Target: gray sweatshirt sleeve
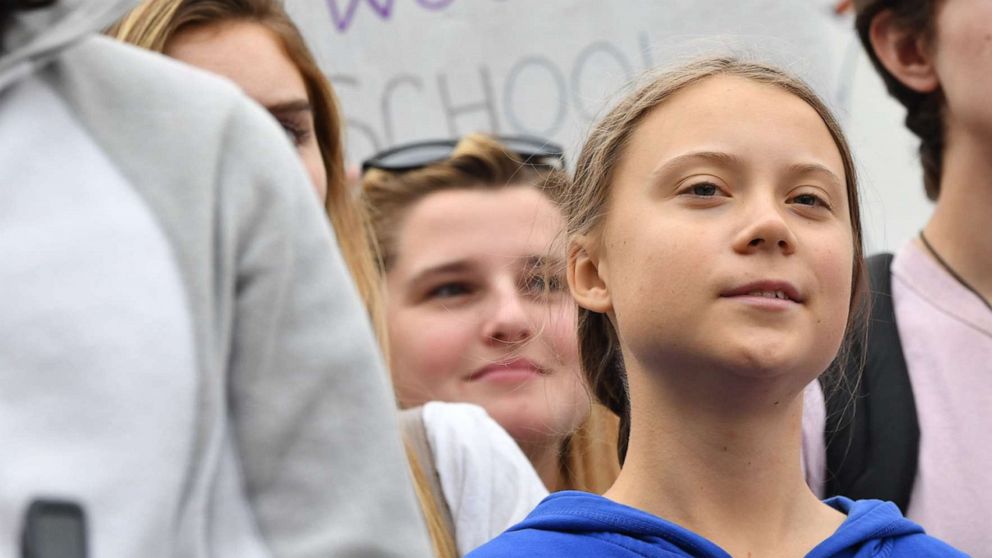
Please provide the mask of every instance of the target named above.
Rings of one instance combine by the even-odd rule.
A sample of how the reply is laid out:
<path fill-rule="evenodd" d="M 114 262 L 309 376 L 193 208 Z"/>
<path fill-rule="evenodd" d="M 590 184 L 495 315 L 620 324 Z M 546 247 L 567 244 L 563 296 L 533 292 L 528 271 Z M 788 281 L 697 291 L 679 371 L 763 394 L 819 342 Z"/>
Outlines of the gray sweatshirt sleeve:
<path fill-rule="evenodd" d="M 155 524 L 146 527 L 169 536 L 178 556 L 248 556 L 247 546 L 278 558 L 430 556 L 426 532 L 416 504 L 399 436 L 390 385 L 365 312 L 343 262 L 331 230 L 295 152 L 274 120 L 224 81 L 156 55 L 97 37 L 78 43 L 45 69 L 45 77 L 143 200 L 166 237 L 183 281 L 197 361 L 195 371 L 176 370 L 174 374 L 195 374 L 197 392 L 188 458 L 172 454 L 161 458 L 188 460 L 171 525 Z M 147 433 L 154 438 L 177 433 Z"/>
<path fill-rule="evenodd" d="M 253 119 L 251 114 L 234 117 L 227 133 L 227 150 L 221 165 L 220 211 L 228 213 L 226 231 L 236 273 L 229 361 L 229 393 L 235 441 L 245 477 L 247 493 L 262 535 L 277 557 L 356 556 L 428 556 L 425 531 L 415 506 L 407 463 L 402 453 L 390 385 L 365 311 L 344 264 L 327 221 L 294 154 L 287 149 L 288 163 L 271 149 L 273 125 Z"/>

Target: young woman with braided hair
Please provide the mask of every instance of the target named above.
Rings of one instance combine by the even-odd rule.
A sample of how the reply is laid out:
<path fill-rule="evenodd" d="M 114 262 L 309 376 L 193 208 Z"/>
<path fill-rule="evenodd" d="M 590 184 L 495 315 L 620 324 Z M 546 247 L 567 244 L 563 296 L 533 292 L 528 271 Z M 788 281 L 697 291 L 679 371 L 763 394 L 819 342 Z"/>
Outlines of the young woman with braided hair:
<path fill-rule="evenodd" d="M 874 327 L 892 323 L 893 334 L 882 337 L 871 332 L 865 347 L 865 369 L 850 371 L 860 388 L 857 413 L 847 422 L 835 422 L 837 401 L 813 397 L 805 428 L 811 477 L 821 494 L 890 499 L 900 504 L 908 517 L 924 525 L 931 533 L 977 556 L 987 555 L 992 544 L 988 518 L 992 515 L 992 448 L 987 444 L 992 425 L 992 387 L 988 380 L 992 351 L 992 238 L 986 231 L 992 215 L 992 106 L 992 3 L 982 0 L 855 0 L 857 32 L 891 95 L 906 108 L 906 127 L 920 139 L 919 153 L 927 196 L 935 202 L 934 212 L 917 237 L 901 248 L 889 264 L 872 271 L 873 285 L 891 285 L 887 292 L 876 297 Z M 887 316 L 878 310 L 887 305 Z"/>

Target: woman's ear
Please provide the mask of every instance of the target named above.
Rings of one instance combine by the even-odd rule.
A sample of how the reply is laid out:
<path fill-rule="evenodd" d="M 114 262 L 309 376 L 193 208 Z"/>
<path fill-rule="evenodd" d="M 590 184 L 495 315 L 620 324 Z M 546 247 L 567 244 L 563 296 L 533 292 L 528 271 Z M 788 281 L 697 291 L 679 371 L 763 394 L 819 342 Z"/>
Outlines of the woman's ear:
<path fill-rule="evenodd" d="M 876 55 L 883 66 L 901 83 L 914 91 L 925 94 L 935 91 L 939 86 L 939 80 L 934 63 L 932 51 L 927 39 L 918 32 L 898 25 L 891 10 L 883 10 L 872 19 L 869 29 L 869 39 Z"/>
<path fill-rule="evenodd" d="M 605 313 L 612 311 L 612 303 L 606 282 L 605 263 L 598 257 L 598 253 L 594 249 L 594 244 L 589 237 L 584 235 L 572 240 L 568 253 L 567 280 L 573 297 L 579 306 L 594 312 Z"/>

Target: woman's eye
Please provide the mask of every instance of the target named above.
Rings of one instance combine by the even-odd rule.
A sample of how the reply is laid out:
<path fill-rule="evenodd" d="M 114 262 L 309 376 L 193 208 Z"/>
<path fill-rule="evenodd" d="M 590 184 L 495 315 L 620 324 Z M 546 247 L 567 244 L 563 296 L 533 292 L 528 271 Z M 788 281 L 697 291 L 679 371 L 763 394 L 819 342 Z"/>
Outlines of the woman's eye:
<path fill-rule="evenodd" d="M 285 121 L 280 121 L 280 123 L 290 140 L 295 146 L 299 146 L 307 139 L 308 131 L 295 124 Z"/>
<path fill-rule="evenodd" d="M 451 298 L 468 294 L 471 292 L 470 288 L 466 284 L 454 282 L 452 283 L 446 283 L 433 288 L 427 294 L 428 298 L 435 299 L 439 299 Z"/>
<path fill-rule="evenodd" d="M 565 290 L 565 281 L 562 276 L 551 274 L 539 274 L 534 274 L 527 278 L 524 286 L 526 291 L 532 294 L 539 295 L 557 293 L 561 292 Z"/>
<path fill-rule="evenodd" d="M 814 194 L 807 193 L 798 195 L 792 198 L 791 202 L 795 204 L 808 206 L 811 207 L 823 207 L 829 209 L 830 207 L 821 197 Z"/>

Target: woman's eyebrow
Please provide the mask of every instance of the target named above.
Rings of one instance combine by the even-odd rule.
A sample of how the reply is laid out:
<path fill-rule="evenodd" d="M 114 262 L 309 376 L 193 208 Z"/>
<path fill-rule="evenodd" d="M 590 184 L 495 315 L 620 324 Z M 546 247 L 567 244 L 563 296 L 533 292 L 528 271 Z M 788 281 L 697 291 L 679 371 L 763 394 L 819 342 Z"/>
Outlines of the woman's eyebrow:
<path fill-rule="evenodd" d="M 564 266 L 564 258 L 550 255 L 530 255 L 519 258 L 519 260 L 525 269 L 551 269 L 557 266 Z"/>
<path fill-rule="evenodd" d="M 409 282 L 412 284 L 417 284 L 434 275 L 453 273 L 461 273 L 471 269 L 472 263 L 467 260 L 458 260 L 425 267 L 415 272 L 412 276 Z"/>
<path fill-rule="evenodd" d="M 553 255 L 534 255 L 522 257 L 518 260 L 519 272 L 528 277 L 536 276 L 553 277 L 561 277 L 566 273 L 567 265 L 564 259 Z"/>
<path fill-rule="evenodd" d="M 274 114 L 278 113 L 299 112 L 312 112 L 312 107 L 309 101 L 302 99 L 293 100 L 270 104 L 265 107 L 269 112 Z"/>

